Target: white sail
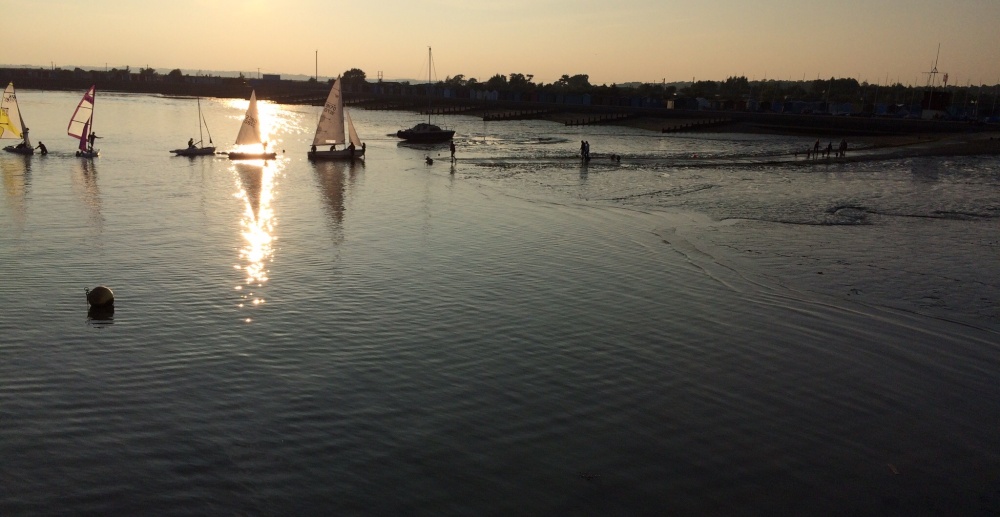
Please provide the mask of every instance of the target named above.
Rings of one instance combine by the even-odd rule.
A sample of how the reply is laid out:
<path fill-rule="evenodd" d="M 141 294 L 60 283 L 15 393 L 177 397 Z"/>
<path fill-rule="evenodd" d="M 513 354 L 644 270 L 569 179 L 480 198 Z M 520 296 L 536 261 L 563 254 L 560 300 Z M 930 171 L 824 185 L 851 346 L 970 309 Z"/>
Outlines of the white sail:
<path fill-rule="evenodd" d="M 345 141 L 345 131 L 343 111 L 343 102 L 340 79 L 338 78 L 334 82 L 323 109 L 317 128 L 313 143 L 314 146 L 320 145 L 343 144 Z"/>
<path fill-rule="evenodd" d="M 345 115 L 347 119 L 348 129 L 350 141 L 355 147 L 361 147 L 361 141 L 355 129 L 349 113 L 345 111 Z"/>
<path fill-rule="evenodd" d="M 22 138 L 24 127 L 17 103 L 12 81 L 4 90 L 2 101 L 0 101 L 0 139 L 18 139 Z"/>
<path fill-rule="evenodd" d="M 262 142 L 260 132 L 258 115 L 255 95 L 255 91 L 252 91 L 247 111 L 236 140 L 236 145 L 259 144 Z"/>
<path fill-rule="evenodd" d="M 67 130 L 68 135 L 79 140 L 86 139 L 91 129 L 91 123 L 93 115 L 95 98 L 95 86 L 91 86 L 78 105 L 69 123 Z"/>

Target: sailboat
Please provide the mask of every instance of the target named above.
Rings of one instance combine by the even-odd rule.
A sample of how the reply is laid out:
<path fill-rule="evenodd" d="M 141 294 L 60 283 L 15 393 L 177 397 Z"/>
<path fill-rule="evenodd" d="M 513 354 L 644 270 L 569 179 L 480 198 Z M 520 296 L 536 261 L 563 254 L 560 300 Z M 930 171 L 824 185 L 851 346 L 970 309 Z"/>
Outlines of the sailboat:
<path fill-rule="evenodd" d="M 306 156 L 311 160 L 352 159 L 365 156 L 365 148 L 357 134 L 349 114 L 344 111 L 340 77 L 333 84 L 327 99 L 318 124 L 311 149 Z M 345 114 L 346 116 L 350 147 L 340 150 L 335 150 L 332 146 L 345 143 Z M 331 150 L 317 150 L 317 146 L 324 146 L 331 145 Z"/>
<path fill-rule="evenodd" d="M 213 146 L 203 147 L 203 136 L 202 128 L 208 132 L 207 122 L 204 118 L 200 105 L 200 98 L 198 98 L 199 128 L 199 142 L 195 143 L 192 138 L 188 144 L 187 148 L 171 150 L 176 156 L 195 156 L 214 155 L 216 148 Z M 212 142 L 211 135 L 209 130 L 209 137 L 210 145 Z"/>
<path fill-rule="evenodd" d="M 236 140 L 236 145 L 250 145 L 261 144 L 262 148 L 261 152 L 250 152 L 236 151 L 227 153 L 230 160 L 245 160 L 274 159 L 277 153 L 271 152 L 267 152 L 266 145 L 261 139 L 255 89 L 251 94 L 248 107 L 242 124 Z"/>
<path fill-rule="evenodd" d="M 432 65 L 431 48 L 428 47 L 428 119 L 428 123 L 419 123 L 412 128 L 397 131 L 397 137 L 414 142 L 442 142 L 450 140 L 453 138 L 455 131 L 441 129 L 438 125 L 431 124 L 430 103 L 431 71 Z"/>
<path fill-rule="evenodd" d="M 69 123 L 67 130 L 68 135 L 78 140 L 78 147 L 77 156 L 87 158 L 93 158 L 99 156 L 99 150 L 93 148 L 93 143 L 97 136 L 93 131 L 93 119 L 96 91 L 96 86 L 91 86 L 84 95 L 73 114 Z"/>
<path fill-rule="evenodd" d="M 28 136 L 28 130 L 24 125 L 23 118 L 21 117 L 15 94 L 13 83 L 11 82 L 4 91 L 2 101 L 0 101 L 0 139 L 20 139 L 24 140 L 20 144 L 3 147 L 5 151 L 18 154 L 27 155 L 32 155 L 34 151 Z"/>

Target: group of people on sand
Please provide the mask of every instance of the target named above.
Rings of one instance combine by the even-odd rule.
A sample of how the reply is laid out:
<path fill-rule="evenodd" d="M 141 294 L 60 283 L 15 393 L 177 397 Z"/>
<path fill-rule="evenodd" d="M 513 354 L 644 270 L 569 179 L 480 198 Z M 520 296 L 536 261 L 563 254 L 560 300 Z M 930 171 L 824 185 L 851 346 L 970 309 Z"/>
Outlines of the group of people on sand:
<path fill-rule="evenodd" d="M 581 141 L 581 157 L 585 162 L 589 162 L 591 157 L 590 154 L 590 145 L 588 141 Z"/>
<path fill-rule="evenodd" d="M 818 159 L 822 156 L 824 158 L 829 158 L 834 152 L 832 141 L 823 149 L 821 149 L 820 140 L 817 139 L 812 148 L 808 148 L 806 152 L 806 159 Z M 835 156 L 841 158 L 846 156 L 848 145 L 845 137 L 840 143 Z M 796 151 L 796 156 L 799 154 Z"/>

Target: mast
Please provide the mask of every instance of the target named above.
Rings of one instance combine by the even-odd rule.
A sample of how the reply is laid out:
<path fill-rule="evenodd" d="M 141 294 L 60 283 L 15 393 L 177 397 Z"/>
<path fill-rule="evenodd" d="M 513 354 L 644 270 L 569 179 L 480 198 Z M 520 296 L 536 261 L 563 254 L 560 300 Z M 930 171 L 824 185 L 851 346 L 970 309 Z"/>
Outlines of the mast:
<path fill-rule="evenodd" d="M 428 50 L 428 86 L 427 90 L 428 100 L 428 124 L 432 123 L 431 122 L 431 105 L 432 107 L 431 98 L 431 73 L 432 63 L 431 48 L 429 45 Z"/>
<path fill-rule="evenodd" d="M 202 147 L 204 147 L 203 144 L 202 121 L 202 114 L 200 106 L 200 96 L 197 101 L 198 105 L 199 117 L 199 142 Z"/>

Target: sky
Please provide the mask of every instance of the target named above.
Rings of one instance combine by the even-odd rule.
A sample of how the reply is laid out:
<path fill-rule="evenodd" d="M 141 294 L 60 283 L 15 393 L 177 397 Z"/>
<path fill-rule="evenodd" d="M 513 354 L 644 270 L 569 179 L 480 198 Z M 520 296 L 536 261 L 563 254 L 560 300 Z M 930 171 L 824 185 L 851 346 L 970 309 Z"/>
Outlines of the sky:
<path fill-rule="evenodd" d="M 20 22 L 5 24 L 6 39 L 13 42 L 0 55 L 4 65 L 174 69 L 308 75 L 334 76 L 354 67 L 363 70 L 369 79 L 427 78 L 427 48 L 433 47 L 435 81 L 460 74 L 485 81 L 495 74 L 532 74 L 536 83 L 552 83 L 564 75 L 588 74 L 592 84 L 718 80 L 743 75 L 750 79 L 806 80 L 848 77 L 872 83 L 925 84 L 940 47 L 938 82 L 948 72 L 950 85 L 1000 84 L 1000 0 L 478 0 L 376 0 L 345 2 L 322 0 L 172 0 L 168 2 L 141 0 L 35 0 L 28 2 L 0 1 L 6 19 Z"/>

